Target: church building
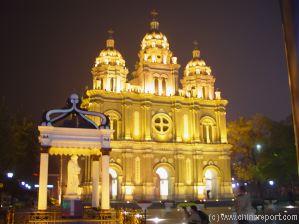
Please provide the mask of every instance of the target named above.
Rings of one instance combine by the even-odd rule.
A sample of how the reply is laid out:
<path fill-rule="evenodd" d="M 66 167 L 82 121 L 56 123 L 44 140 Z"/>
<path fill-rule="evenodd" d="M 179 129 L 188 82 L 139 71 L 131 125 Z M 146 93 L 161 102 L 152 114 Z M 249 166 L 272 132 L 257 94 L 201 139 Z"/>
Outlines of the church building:
<path fill-rule="evenodd" d="M 214 89 L 215 78 L 211 69 L 201 57 L 197 44 L 190 54 L 190 61 L 180 69 L 179 60 L 171 50 L 170 43 L 165 35 L 160 31 L 157 13 L 153 12 L 149 30 L 141 41 L 137 64 L 134 71 L 130 71 L 130 79 L 128 79 L 129 70 L 126 66 L 125 57 L 119 52 L 111 31 L 106 42 L 106 46 L 99 54 L 92 69 L 93 88 L 86 91 L 86 95 L 82 101 L 82 107 L 90 111 L 102 112 L 110 117 L 110 128 L 114 130 L 111 143 L 112 150 L 110 160 L 110 194 L 112 200 L 187 200 L 232 198 L 232 190 L 230 160 L 230 151 L 231 145 L 227 143 L 226 112 L 227 99 L 221 98 L 221 92 Z M 82 197 L 87 199 L 91 197 L 91 157 L 86 156 L 81 165 L 81 175 Z"/>

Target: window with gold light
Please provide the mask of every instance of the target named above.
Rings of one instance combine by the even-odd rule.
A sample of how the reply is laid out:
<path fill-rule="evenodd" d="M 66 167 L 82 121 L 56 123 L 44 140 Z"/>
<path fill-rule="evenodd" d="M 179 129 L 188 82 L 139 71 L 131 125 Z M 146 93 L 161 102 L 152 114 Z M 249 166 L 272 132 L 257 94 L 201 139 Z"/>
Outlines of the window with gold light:
<path fill-rule="evenodd" d="M 171 128 L 171 121 L 170 117 L 165 114 L 160 113 L 160 114 L 155 115 L 153 118 L 153 127 L 155 131 L 159 134 L 166 134 Z"/>

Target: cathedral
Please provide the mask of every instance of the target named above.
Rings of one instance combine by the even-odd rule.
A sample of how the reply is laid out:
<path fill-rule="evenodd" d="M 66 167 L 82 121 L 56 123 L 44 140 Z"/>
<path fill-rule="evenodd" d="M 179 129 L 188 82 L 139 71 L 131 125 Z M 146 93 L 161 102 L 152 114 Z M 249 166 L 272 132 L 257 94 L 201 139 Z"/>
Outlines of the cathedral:
<path fill-rule="evenodd" d="M 231 145 L 227 143 L 226 112 L 227 100 L 221 97 L 221 92 L 214 89 L 215 79 L 211 69 L 201 57 L 197 44 L 190 54 L 190 60 L 182 69 L 184 73 L 180 74 L 179 60 L 171 50 L 170 43 L 165 35 L 160 31 L 157 13 L 153 12 L 149 30 L 141 41 L 137 64 L 134 71 L 130 72 L 130 79 L 128 79 L 129 72 L 124 58 L 118 50 L 113 36 L 113 32 L 109 30 L 109 36 L 105 47 L 99 54 L 92 69 L 93 88 L 87 90 L 82 102 L 82 107 L 90 111 L 102 112 L 110 117 L 110 128 L 114 130 L 111 143 L 112 148 L 109 168 L 110 178 L 110 195 L 112 200 L 194 200 L 209 199 L 214 200 L 232 197 L 232 191 L 230 161 L 230 151 Z M 88 199 L 91 194 L 91 158 L 87 156 L 81 166 L 81 175 L 82 197 Z"/>

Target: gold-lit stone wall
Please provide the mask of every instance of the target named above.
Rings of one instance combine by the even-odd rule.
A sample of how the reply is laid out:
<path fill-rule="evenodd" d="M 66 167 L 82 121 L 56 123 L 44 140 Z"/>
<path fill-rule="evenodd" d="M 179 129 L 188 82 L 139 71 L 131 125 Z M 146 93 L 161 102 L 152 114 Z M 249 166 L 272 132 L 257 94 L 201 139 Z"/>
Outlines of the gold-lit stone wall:
<path fill-rule="evenodd" d="M 93 88 L 87 91 L 82 106 L 91 111 L 96 111 L 104 113 L 110 117 L 111 128 L 115 130 L 112 139 L 112 148 L 110 165 L 111 185 L 111 197 L 116 200 L 154 200 L 209 199 L 227 198 L 232 196 L 230 161 L 230 151 L 231 145 L 227 143 L 226 116 L 226 106 L 228 101 L 221 98 L 220 91 L 214 91 L 215 79 L 210 69 L 200 57 L 199 50 L 195 47 L 191 60 L 185 67 L 181 81 L 178 75 L 180 66 L 170 49 L 168 41 L 164 34 L 159 31 L 159 24 L 154 14 L 154 17 L 150 25 L 150 30 L 143 39 L 136 68 L 132 73 L 133 79 L 127 80 L 128 71 L 123 58 L 114 45 L 113 36 L 108 38 L 106 48 L 100 54 L 92 70 L 93 78 Z M 87 158 L 83 169 L 86 175 L 82 179 L 83 193 L 87 198 L 90 193 L 90 162 Z M 179 80 L 182 84 L 182 88 L 179 87 Z"/>

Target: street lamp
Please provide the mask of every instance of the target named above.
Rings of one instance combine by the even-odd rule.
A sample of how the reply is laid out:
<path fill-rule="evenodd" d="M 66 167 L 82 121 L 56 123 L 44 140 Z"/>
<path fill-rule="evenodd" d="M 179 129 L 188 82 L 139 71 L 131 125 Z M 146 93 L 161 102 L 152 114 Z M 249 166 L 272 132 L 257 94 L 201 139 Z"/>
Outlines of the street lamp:
<path fill-rule="evenodd" d="M 262 145 L 260 144 L 256 144 L 256 148 L 258 152 L 260 152 L 262 148 Z"/>
<path fill-rule="evenodd" d="M 14 174 L 15 173 L 9 172 L 6 174 L 7 178 L 11 178 L 9 179 L 13 178 Z"/>
<path fill-rule="evenodd" d="M 276 183 L 272 180 L 269 180 L 268 182 L 270 186 L 274 186 L 275 184 Z"/>

